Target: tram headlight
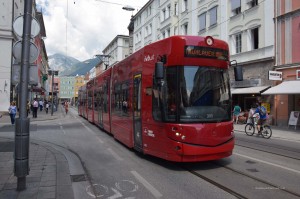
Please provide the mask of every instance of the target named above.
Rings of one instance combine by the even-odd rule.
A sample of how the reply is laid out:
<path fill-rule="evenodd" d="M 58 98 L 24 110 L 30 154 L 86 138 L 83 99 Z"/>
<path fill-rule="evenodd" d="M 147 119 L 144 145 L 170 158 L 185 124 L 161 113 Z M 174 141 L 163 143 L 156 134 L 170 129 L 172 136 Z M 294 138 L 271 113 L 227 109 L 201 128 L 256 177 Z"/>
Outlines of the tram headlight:
<path fill-rule="evenodd" d="M 181 133 L 177 132 L 174 134 L 178 137 L 181 135 L 179 134 Z"/>
<path fill-rule="evenodd" d="M 182 138 L 180 139 L 185 140 L 186 136 L 185 137 L 184 135 L 180 137 Z"/>

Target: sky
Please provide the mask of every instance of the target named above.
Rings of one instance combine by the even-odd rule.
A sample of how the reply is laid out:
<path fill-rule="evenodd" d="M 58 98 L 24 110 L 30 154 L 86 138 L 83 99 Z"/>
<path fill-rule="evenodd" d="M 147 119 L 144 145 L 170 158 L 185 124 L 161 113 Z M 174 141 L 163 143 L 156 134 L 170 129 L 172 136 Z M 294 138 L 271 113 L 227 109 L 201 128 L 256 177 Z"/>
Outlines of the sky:
<path fill-rule="evenodd" d="M 129 26 L 131 16 L 136 14 L 138 10 L 142 8 L 149 0 L 36 0 L 38 11 L 42 11 L 46 33 L 45 43 L 48 56 L 58 53 L 73 57 L 79 61 L 83 61 L 92 58 L 97 54 L 102 54 L 102 50 L 118 35 L 128 35 L 128 24 Z M 130 6 L 136 9 L 133 11 L 127 11 L 121 8 L 125 6 Z"/>

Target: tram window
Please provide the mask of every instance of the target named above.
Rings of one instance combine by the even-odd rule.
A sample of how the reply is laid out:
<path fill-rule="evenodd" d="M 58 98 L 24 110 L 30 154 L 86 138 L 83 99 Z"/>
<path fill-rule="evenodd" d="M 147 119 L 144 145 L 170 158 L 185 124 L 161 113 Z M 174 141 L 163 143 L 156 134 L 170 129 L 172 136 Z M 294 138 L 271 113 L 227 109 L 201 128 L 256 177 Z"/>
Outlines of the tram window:
<path fill-rule="evenodd" d="M 129 116 L 128 112 L 131 107 L 129 105 L 129 82 L 125 82 L 121 84 L 116 84 L 114 88 L 114 92 L 113 97 L 114 97 L 113 102 L 113 113 L 118 115 L 121 116 Z"/>

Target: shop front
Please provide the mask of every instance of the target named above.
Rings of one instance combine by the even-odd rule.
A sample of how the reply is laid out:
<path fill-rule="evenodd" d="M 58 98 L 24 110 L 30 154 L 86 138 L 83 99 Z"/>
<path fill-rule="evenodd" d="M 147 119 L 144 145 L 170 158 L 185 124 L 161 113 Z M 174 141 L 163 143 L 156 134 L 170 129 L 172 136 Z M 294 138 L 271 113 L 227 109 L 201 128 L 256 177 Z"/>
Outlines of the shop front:
<path fill-rule="evenodd" d="M 273 124 L 277 126 L 285 126 L 294 125 L 294 123 L 291 123 L 291 119 L 296 115 L 298 115 L 294 113 L 300 111 L 300 80 L 289 80 L 291 81 L 286 80 L 262 93 L 262 95 L 274 99 L 274 105 L 272 108 L 272 112 L 274 113 L 273 117 L 274 121 Z"/>

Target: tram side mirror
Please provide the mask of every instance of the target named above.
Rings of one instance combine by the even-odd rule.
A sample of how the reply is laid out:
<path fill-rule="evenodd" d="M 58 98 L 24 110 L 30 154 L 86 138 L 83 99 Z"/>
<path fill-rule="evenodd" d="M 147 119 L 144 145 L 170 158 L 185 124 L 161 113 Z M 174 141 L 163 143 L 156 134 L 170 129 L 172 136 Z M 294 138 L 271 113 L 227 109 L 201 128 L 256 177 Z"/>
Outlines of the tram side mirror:
<path fill-rule="evenodd" d="M 164 67 L 163 62 L 156 62 L 155 65 L 155 78 L 156 80 L 160 80 L 164 78 Z"/>

